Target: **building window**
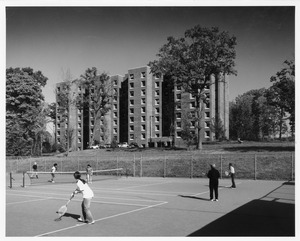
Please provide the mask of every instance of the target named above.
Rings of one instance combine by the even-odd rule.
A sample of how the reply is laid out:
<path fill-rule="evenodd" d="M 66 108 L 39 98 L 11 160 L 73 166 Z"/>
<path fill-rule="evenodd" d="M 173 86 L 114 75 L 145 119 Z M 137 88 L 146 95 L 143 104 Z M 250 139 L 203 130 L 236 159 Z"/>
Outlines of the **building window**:
<path fill-rule="evenodd" d="M 155 88 L 159 88 L 160 84 L 160 82 L 155 82 Z"/>
<path fill-rule="evenodd" d="M 146 121 L 146 117 L 145 116 L 141 116 L 141 121 L 144 122 Z"/>
<path fill-rule="evenodd" d="M 142 113 L 145 113 L 146 111 L 146 107 L 142 107 L 141 110 Z"/>
<path fill-rule="evenodd" d="M 209 138 L 210 136 L 210 131 L 205 131 L 205 138 Z"/>
<path fill-rule="evenodd" d="M 134 88 L 134 83 L 132 81 L 130 84 L 130 88 Z"/>
<path fill-rule="evenodd" d="M 155 92 L 155 96 L 159 96 L 159 90 L 156 90 Z"/>
<path fill-rule="evenodd" d="M 60 123 L 58 123 L 57 126 L 58 129 L 60 129 Z"/>
<path fill-rule="evenodd" d="M 133 80 L 134 78 L 134 74 L 130 74 L 130 79 Z"/>
<path fill-rule="evenodd" d="M 60 131 L 57 131 L 57 135 L 60 136 Z"/>
<path fill-rule="evenodd" d="M 134 131 L 134 126 L 132 125 L 130 125 L 130 131 Z"/>
<path fill-rule="evenodd" d="M 157 132 L 155 135 L 156 138 L 159 138 L 160 136 L 159 132 L 158 134 Z"/>
<path fill-rule="evenodd" d="M 159 122 L 160 117 L 159 116 L 155 116 L 155 122 Z"/>
<path fill-rule="evenodd" d="M 210 112 L 205 112 L 205 118 L 210 118 Z"/>
<path fill-rule="evenodd" d="M 205 124 L 205 128 L 210 128 L 210 122 L 206 121 Z"/>
<path fill-rule="evenodd" d="M 155 114 L 159 114 L 159 108 L 155 108 Z"/>
<path fill-rule="evenodd" d="M 159 105 L 159 99 L 155 99 L 155 105 Z"/>
<path fill-rule="evenodd" d="M 145 125 L 142 125 L 141 128 L 142 131 L 145 131 L 145 127 L 146 129 Z"/>
<path fill-rule="evenodd" d="M 118 92 L 116 88 L 115 89 L 114 87 L 113 93 L 115 96 Z"/>
<path fill-rule="evenodd" d="M 60 121 L 61 119 L 61 117 L 59 116 L 57 116 L 57 121 Z"/>
<path fill-rule="evenodd" d="M 134 114 L 134 109 L 132 108 L 130 108 L 130 114 Z"/>
<path fill-rule="evenodd" d="M 60 87 L 57 87 L 57 92 L 60 92 Z"/>
<path fill-rule="evenodd" d="M 78 138 L 78 143 L 81 143 L 81 138 Z"/>
<path fill-rule="evenodd" d="M 78 128 L 81 128 L 81 123 L 78 123 Z"/>
<path fill-rule="evenodd" d="M 181 122 L 176 122 L 176 128 L 179 128 L 180 130 L 181 126 Z"/>
<path fill-rule="evenodd" d="M 134 121 L 134 117 L 130 117 L 130 123 L 133 123 Z"/>
<path fill-rule="evenodd" d="M 146 74 L 145 72 L 141 72 L 141 78 L 143 78 L 147 75 Z"/>
<path fill-rule="evenodd" d="M 191 109 L 195 108 L 195 102 L 190 102 L 190 107 Z"/>
<path fill-rule="evenodd" d="M 133 106 L 134 104 L 134 100 L 130 100 L 130 106 Z"/>
<path fill-rule="evenodd" d="M 142 133 L 141 135 L 141 139 L 144 140 L 145 140 L 145 133 Z"/>
<path fill-rule="evenodd" d="M 177 100 L 181 100 L 181 94 L 176 94 L 176 98 Z"/>
<path fill-rule="evenodd" d="M 159 79 L 160 78 L 160 74 L 155 74 L 154 78 L 155 76 L 155 79 Z"/>
<path fill-rule="evenodd" d="M 206 103 L 205 106 L 206 109 L 209 109 L 210 107 L 210 103 Z"/>
<path fill-rule="evenodd" d="M 78 130 L 78 136 L 81 136 L 81 130 Z"/>
<path fill-rule="evenodd" d="M 145 96 L 146 92 L 147 91 L 143 89 L 142 91 L 141 89 L 141 95 L 144 96 Z"/>
<path fill-rule="evenodd" d="M 176 112 L 176 117 L 177 119 L 181 119 L 181 113 L 179 111 L 177 114 Z"/>
<path fill-rule="evenodd" d="M 117 102 L 117 96 L 113 96 L 113 101 L 116 102 Z"/>
<path fill-rule="evenodd" d="M 177 103 L 176 105 L 176 109 L 179 110 L 181 110 L 181 103 Z"/>
<path fill-rule="evenodd" d="M 143 98 L 142 97 L 141 102 L 142 105 L 146 104 L 146 100 L 147 99 Z"/>
<path fill-rule="evenodd" d="M 130 134 L 130 140 L 134 140 L 134 134 Z"/>
<path fill-rule="evenodd" d="M 117 120 L 112 121 L 114 122 L 114 126 L 117 126 Z"/>
<path fill-rule="evenodd" d="M 60 138 L 57 138 L 57 143 L 60 144 Z"/>
<path fill-rule="evenodd" d="M 91 120 L 91 126 L 94 126 L 94 120 Z"/>
<path fill-rule="evenodd" d="M 130 97 L 134 97 L 134 91 L 130 91 Z"/>
<path fill-rule="evenodd" d="M 114 118 L 118 118 L 118 116 L 117 112 L 114 112 Z"/>
<path fill-rule="evenodd" d="M 177 134 L 177 138 L 181 138 L 181 131 L 178 131 Z"/>
<path fill-rule="evenodd" d="M 117 85 L 118 83 L 118 81 L 116 80 L 114 80 L 114 85 Z"/>
<path fill-rule="evenodd" d="M 145 87 L 146 86 L 146 82 L 144 81 L 145 80 L 141 81 L 141 87 Z"/>
<path fill-rule="evenodd" d="M 113 107 L 114 110 L 117 110 L 117 104 L 114 104 Z"/>
<path fill-rule="evenodd" d="M 155 125 L 155 131 L 159 131 L 160 129 L 159 125 Z"/>
<path fill-rule="evenodd" d="M 113 130 L 113 134 L 117 134 L 117 128 L 114 128 Z"/>
<path fill-rule="evenodd" d="M 195 123 L 195 121 L 191 121 L 191 126 L 189 127 L 194 128 L 195 126 L 196 121 Z"/>

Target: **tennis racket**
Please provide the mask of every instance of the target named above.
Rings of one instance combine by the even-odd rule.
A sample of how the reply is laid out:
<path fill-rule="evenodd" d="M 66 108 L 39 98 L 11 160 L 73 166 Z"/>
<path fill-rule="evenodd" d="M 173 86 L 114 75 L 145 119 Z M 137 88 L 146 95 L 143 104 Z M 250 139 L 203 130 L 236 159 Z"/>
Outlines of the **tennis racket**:
<path fill-rule="evenodd" d="M 67 203 L 59 208 L 59 209 L 56 213 L 60 216 L 54 220 L 56 221 L 60 221 L 62 216 L 66 213 L 67 209 L 67 205 L 70 203 L 71 199 L 69 199 Z"/>

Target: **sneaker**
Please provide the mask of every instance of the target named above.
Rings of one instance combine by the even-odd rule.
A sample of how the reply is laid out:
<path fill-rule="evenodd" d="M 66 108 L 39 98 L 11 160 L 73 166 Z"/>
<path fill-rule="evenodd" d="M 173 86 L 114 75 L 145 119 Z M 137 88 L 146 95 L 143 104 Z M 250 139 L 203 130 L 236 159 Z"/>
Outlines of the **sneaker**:
<path fill-rule="evenodd" d="M 215 201 L 212 199 L 210 199 L 210 201 Z"/>
<path fill-rule="evenodd" d="M 94 221 L 90 222 L 87 223 L 89 224 L 94 224 L 96 222 Z"/>
<path fill-rule="evenodd" d="M 52 183 L 55 183 L 55 181 L 52 181 Z"/>
<path fill-rule="evenodd" d="M 218 202 L 218 199 L 213 200 L 217 202 Z"/>
<path fill-rule="evenodd" d="M 81 222 L 85 222 L 84 221 L 81 217 L 77 219 L 79 220 L 77 221 Z"/>

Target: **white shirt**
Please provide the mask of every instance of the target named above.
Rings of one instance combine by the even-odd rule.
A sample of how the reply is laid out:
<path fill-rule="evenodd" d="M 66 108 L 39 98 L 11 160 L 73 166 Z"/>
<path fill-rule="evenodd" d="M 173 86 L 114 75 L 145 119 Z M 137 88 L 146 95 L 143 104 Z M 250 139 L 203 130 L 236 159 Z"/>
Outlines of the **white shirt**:
<path fill-rule="evenodd" d="M 233 166 L 230 166 L 230 173 L 234 174 L 235 172 L 235 170 Z"/>
<path fill-rule="evenodd" d="M 56 172 L 56 167 L 54 165 L 52 168 L 52 172 L 51 170 L 52 173 Z"/>
<path fill-rule="evenodd" d="M 83 195 L 83 198 L 90 198 L 94 197 L 94 194 L 90 187 L 89 187 L 87 183 L 84 184 L 81 180 L 78 180 L 77 183 L 77 187 L 78 187 L 77 189 L 81 191 Z"/>

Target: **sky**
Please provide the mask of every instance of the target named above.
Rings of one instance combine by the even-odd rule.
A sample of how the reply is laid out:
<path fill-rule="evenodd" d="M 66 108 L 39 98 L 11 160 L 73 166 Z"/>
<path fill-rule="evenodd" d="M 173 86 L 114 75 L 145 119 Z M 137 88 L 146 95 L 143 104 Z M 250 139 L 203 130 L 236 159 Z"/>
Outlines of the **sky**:
<path fill-rule="evenodd" d="M 205 27 L 219 27 L 220 31 L 226 31 L 237 38 L 236 55 L 236 64 L 237 76 L 229 76 L 229 97 L 231 102 L 238 96 L 252 89 L 267 88 L 271 86 L 270 77 L 274 75 L 284 67 L 283 62 L 287 60 L 295 59 L 295 9 L 293 5 L 276 7 L 271 5 L 265 7 L 257 5 L 253 6 L 212 6 L 192 5 L 187 7 L 170 5 L 165 7 L 155 6 L 117 6 L 109 7 L 103 6 L 81 7 L 65 7 L 24 5 L 5 6 L 6 48 L 6 68 L 13 67 L 31 67 L 36 71 L 40 70 L 48 79 L 47 84 L 43 91 L 46 102 L 51 103 L 55 101 L 54 89 L 56 83 L 63 81 L 65 73 L 69 71 L 74 79 L 79 77 L 87 68 L 96 67 L 99 73 L 105 72 L 111 75 L 125 75 L 129 69 L 144 66 L 155 59 L 160 47 L 167 42 L 167 37 L 172 36 L 176 38 L 183 37 L 186 30 L 198 25 Z"/>

